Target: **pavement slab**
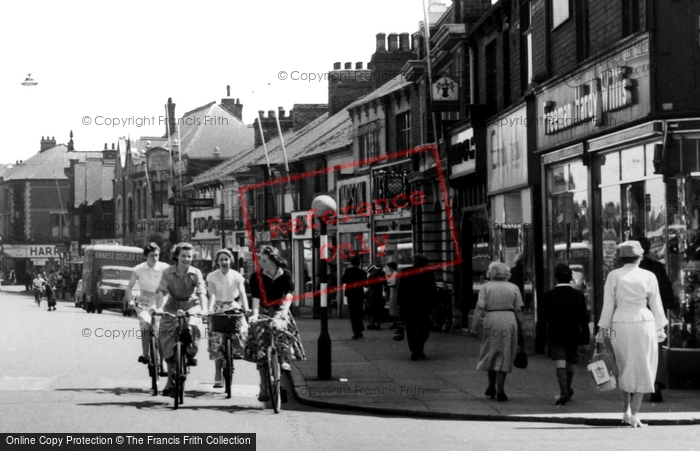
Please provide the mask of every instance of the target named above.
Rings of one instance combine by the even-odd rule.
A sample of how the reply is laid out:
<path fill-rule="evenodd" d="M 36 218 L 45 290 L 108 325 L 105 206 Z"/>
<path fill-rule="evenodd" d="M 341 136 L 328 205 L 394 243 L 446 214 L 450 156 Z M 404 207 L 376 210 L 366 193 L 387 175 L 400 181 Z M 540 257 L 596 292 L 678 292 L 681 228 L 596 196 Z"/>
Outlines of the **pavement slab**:
<path fill-rule="evenodd" d="M 595 425 L 602 426 L 620 426 L 621 408 L 618 391 L 599 392 L 592 385 L 582 357 L 576 368 L 573 385 L 574 397 L 564 406 L 555 406 L 558 390 L 553 363 L 543 355 L 528 354 L 528 369 L 514 369 L 506 379 L 505 391 L 509 399 L 505 403 L 483 396 L 487 381 L 485 372 L 476 370 L 481 341 L 464 334 L 432 332 L 425 347 L 426 359 L 411 361 L 406 341 L 397 342 L 392 339 L 393 330 L 365 331 L 363 339 L 352 340 L 349 319 L 329 319 L 328 328 L 332 344 L 332 380 L 317 380 L 317 344 L 321 324 L 319 320 L 296 318 L 307 356 L 307 361 L 293 361 L 291 377 L 297 399 L 302 403 L 313 406 L 398 416 L 493 421 L 521 421 Z M 654 425 L 677 425 L 700 424 L 700 392 L 688 390 L 664 390 L 664 403 L 643 402 L 641 415 L 643 422 Z"/>

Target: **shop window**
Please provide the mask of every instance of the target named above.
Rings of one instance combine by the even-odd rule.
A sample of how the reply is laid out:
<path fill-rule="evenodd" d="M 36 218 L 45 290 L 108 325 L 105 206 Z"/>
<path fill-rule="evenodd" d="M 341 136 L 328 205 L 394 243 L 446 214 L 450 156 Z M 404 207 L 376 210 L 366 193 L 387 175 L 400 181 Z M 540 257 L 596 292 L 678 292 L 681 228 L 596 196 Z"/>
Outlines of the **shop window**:
<path fill-rule="evenodd" d="M 645 162 L 644 147 L 634 147 L 636 148 L 627 149 L 621 152 L 620 159 L 624 164 L 624 168 L 621 172 L 621 176 L 622 180 L 638 180 L 644 177 L 645 171 Z"/>
<path fill-rule="evenodd" d="M 601 165 L 600 174 L 600 185 L 608 185 L 614 183 L 618 183 L 620 180 L 620 157 L 619 152 L 612 152 L 600 158 Z"/>
<path fill-rule="evenodd" d="M 548 187 L 551 199 L 546 230 L 548 247 L 548 253 L 547 257 L 552 264 L 548 265 L 549 274 L 546 280 L 549 284 L 553 283 L 553 268 L 560 263 L 568 264 L 572 269 L 576 278 L 581 282 L 580 286 L 590 287 L 591 268 L 590 259 L 590 234 L 587 173 L 586 168 L 580 161 L 551 168 L 548 180 Z M 590 309 L 592 300 L 588 295 Z"/>

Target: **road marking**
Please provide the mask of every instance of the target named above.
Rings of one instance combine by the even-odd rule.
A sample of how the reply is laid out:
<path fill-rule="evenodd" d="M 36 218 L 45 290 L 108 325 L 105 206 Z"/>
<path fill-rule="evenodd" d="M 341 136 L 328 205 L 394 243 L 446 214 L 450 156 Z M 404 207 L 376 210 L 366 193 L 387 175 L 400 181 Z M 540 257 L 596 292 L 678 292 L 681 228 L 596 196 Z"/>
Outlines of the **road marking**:
<path fill-rule="evenodd" d="M 0 390 L 7 391 L 46 391 L 55 378 L 55 377 L 50 378 L 28 377 L 16 377 L 4 376 L 0 381 Z"/>

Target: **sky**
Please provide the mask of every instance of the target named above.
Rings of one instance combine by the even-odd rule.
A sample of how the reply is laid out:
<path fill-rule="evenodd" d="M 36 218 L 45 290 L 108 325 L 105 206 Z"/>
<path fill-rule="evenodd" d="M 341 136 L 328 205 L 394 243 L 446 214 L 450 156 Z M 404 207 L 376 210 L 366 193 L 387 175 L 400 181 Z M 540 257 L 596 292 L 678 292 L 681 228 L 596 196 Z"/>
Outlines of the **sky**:
<path fill-rule="evenodd" d="M 161 136 L 165 133 L 164 104 L 172 96 L 178 117 L 190 110 L 226 97 L 226 86 L 231 85 L 231 97 L 241 99 L 244 123 L 251 124 L 259 110 L 276 110 L 280 106 L 289 111 L 295 103 L 327 103 L 327 80 L 318 81 L 319 75 L 331 70 L 334 62 L 362 62 L 366 66 L 374 52 L 377 33 L 414 33 L 423 17 L 422 0 L 354 0 L 347 4 L 323 0 L 212 1 L 202 0 L 196 2 L 160 1 L 137 2 L 129 0 L 114 2 L 40 0 L 31 2 L 1 2 L 0 11 L 0 59 L 3 69 L 0 73 L 0 129 L 3 137 L 0 164 L 24 160 L 39 151 L 41 136 L 53 136 L 58 143 L 67 143 L 72 129 L 76 151 L 102 150 L 105 143 L 116 143 L 119 137 Z M 38 83 L 34 88 L 21 85 L 29 72 Z M 291 80 L 302 76 L 317 75 L 314 81 Z M 130 124 L 112 123 L 111 119 L 131 120 Z M 280 80 L 280 71 L 287 72 L 287 80 Z"/>

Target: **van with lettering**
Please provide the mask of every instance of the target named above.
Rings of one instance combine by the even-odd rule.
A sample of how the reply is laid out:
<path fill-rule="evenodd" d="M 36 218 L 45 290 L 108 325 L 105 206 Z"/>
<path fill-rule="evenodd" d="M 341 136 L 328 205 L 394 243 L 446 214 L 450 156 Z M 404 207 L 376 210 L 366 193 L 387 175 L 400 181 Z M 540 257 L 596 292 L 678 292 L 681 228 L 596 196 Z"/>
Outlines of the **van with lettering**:
<path fill-rule="evenodd" d="M 132 272 L 132 268 L 144 261 L 143 249 L 137 247 L 101 244 L 89 246 L 85 249 L 83 261 L 82 288 L 83 292 L 81 304 L 88 313 L 94 312 L 101 313 L 104 308 L 114 306 L 123 306 L 122 301 L 125 289 Z"/>

